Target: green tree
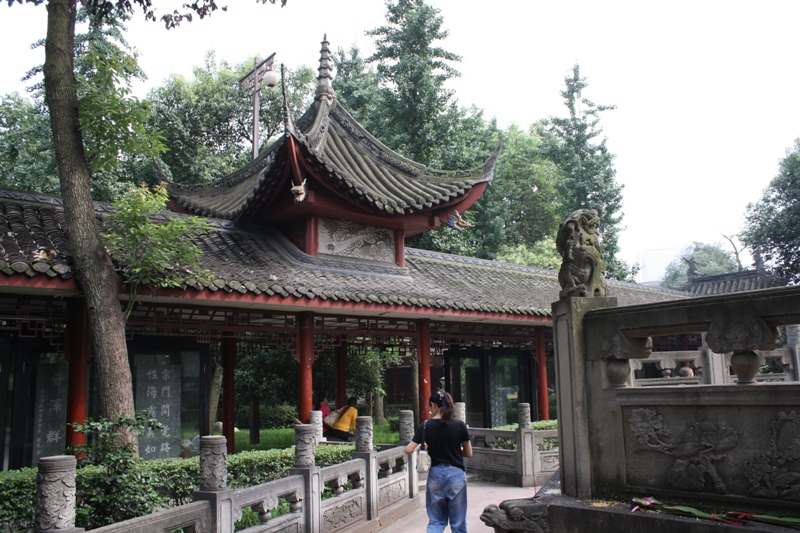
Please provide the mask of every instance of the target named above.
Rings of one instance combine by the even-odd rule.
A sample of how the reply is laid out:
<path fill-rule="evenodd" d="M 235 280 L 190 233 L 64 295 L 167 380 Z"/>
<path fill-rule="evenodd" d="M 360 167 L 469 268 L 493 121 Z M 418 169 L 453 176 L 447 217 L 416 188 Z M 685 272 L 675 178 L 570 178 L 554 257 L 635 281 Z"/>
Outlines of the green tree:
<path fill-rule="evenodd" d="M 503 246 L 496 258 L 499 261 L 533 267 L 547 269 L 559 269 L 562 262 L 562 257 L 558 254 L 555 243 L 555 239 L 546 239 L 537 242 L 532 247 L 524 243 L 513 246 Z"/>
<path fill-rule="evenodd" d="M 547 141 L 546 152 L 559 169 L 563 177 L 557 186 L 562 197 L 561 220 L 566 219 L 573 211 L 584 208 L 596 209 L 600 215 L 602 236 L 601 246 L 608 273 L 613 279 L 629 279 L 633 270 L 617 257 L 619 250 L 618 240 L 621 229 L 622 186 L 615 182 L 614 155 L 609 152 L 599 124 L 601 113 L 615 108 L 615 106 L 597 105 L 583 96 L 583 91 L 588 85 L 586 78 L 581 77 L 578 64 L 573 67 L 571 76 L 564 77 L 566 86 L 561 95 L 569 113 L 567 118 L 550 117 L 547 126 Z"/>
<path fill-rule="evenodd" d="M 686 247 L 681 253 L 670 262 L 666 269 L 663 281 L 664 286 L 674 289 L 683 289 L 692 278 L 697 277 L 721 274 L 738 271 L 738 267 L 731 253 L 722 248 L 720 244 L 707 244 L 695 242 L 690 246 Z"/>
<path fill-rule="evenodd" d="M 245 404 L 253 400 L 257 400 L 267 405 L 288 404 L 295 404 L 298 396 L 298 386 L 297 382 L 298 370 L 297 361 L 287 352 L 281 349 L 270 349 L 266 348 L 262 351 L 247 350 L 239 357 L 234 372 L 236 402 L 240 405 Z"/>
<path fill-rule="evenodd" d="M 787 150 L 786 155 L 780 162 L 778 174 L 764 191 L 760 200 L 747 206 L 745 227 L 741 235 L 743 243 L 760 254 L 766 260 L 777 275 L 796 282 L 800 280 L 800 139 L 796 139 L 793 148 Z"/>
<path fill-rule="evenodd" d="M 160 134 L 145 128 L 150 112 L 147 102 L 130 96 L 130 78 L 146 79 L 138 65 L 136 55 L 124 38 L 124 27 L 121 22 L 105 25 L 90 24 L 86 9 L 81 9 L 78 18 L 85 30 L 75 36 L 75 59 L 76 81 L 86 153 L 92 168 L 91 188 L 93 200 L 112 201 L 119 197 L 135 179 L 153 182 L 152 161 L 163 149 Z M 39 78 L 42 73 L 42 65 L 30 70 L 24 79 L 31 82 L 32 101 L 16 94 L 4 96 L 0 110 L 0 161 L 5 163 L 0 171 L 0 187 L 52 194 L 59 193 L 59 183 L 48 108 L 45 102 L 43 85 Z M 33 46 L 44 46 L 43 40 Z"/>
<path fill-rule="evenodd" d="M 97 375 L 97 389 L 101 416 L 110 419 L 122 414 L 134 414 L 132 381 L 127 356 L 124 316 L 120 308 L 115 268 L 102 242 L 91 197 L 91 169 L 84 146 L 75 68 L 75 32 L 78 10 L 78 0 L 47 0 L 48 20 L 45 50 L 44 81 L 46 99 L 49 110 L 65 216 L 69 232 L 78 281 L 85 296 L 90 322 Z M 140 7 L 147 19 L 156 20 L 151 0 L 93 0 L 87 3 L 88 13 L 95 24 L 119 20 Z M 199 0 L 191 4 L 185 4 L 183 12 L 175 11 L 162 17 L 167 27 L 173 27 L 194 13 L 203 18 L 218 8 L 212 0 Z M 44 0 L 7 0 L 8 4 L 22 3 L 42 4 Z M 135 435 L 127 431 L 121 438 L 135 444 Z M 112 146 L 117 151 L 124 147 Z"/>
<path fill-rule="evenodd" d="M 163 85 L 152 90 L 147 97 L 154 109 L 150 121 L 150 129 L 163 132 L 167 152 L 161 157 L 173 180 L 180 183 L 206 182 L 237 170 L 249 161 L 251 155 L 246 146 L 252 146 L 253 105 L 250 90 L 239 83 L 239 79 L 254 67 L 252 59 L 234 67 L 225 62 L 217 62 L 214 52 L 208 52 L 204 68 L 195 68 L 191 81 L 179 75 L 172 75 Z M 283 101 L 280 89 L 262 87 L 260 95 L 260 135 L 259 144 L 262 148 L 283 131 Z M 295 110 L 304 110 L 311 103 L 315 89 L 313 73 L 307 66 L 287 72 L 287 90 L 290 106 Z"/>
<path fill-rule="evenodd" d="M 438 9 L 428 5 L 422 0 L 389 0 L 387 4 L 387 25 L 365 32 L 375 38 L 375 52 L 367 61 L 376 64 L 382 102 L 383 120 L 379 127 L 373 127 L 373 132 L 387 144 L 412 159 L 434 166 L 438 150 L 452 130 L 452 120 L 445 119 L 458 112 L 452 90 L 445 89 L 444 82 L 460 74 L 448 63 L 460 61 L 460 57 L 434 44 L 447 37 L 448 32 L 442 30 L 443 21 Z"/>
<path fill-rule="evenodd" d="M 340 47 L 334 55 L 335 75 L 333 85 L 337 98 L 352 115 L 358 121 L 370 131 L 376 134 L 383 124 L 381 121 L 379 80 L 376 74 L 361 55 L 358 47 L 354 45 L 347 51 Z"/>
<path fill-rule="evenodd" d="M 130 292 L 126 316 L 132 311 L 139 290 L 143 287 L 177 288 L 185 286 L 190 280 L 197 279 L 208 285 L 210 275 L 200 266 L 200 259 L 203 253 L 193 240 L 199 235 L 207 232 L 211 227 L 205 220 L 198 217 L 169 218 L 162 221 L 154 221 L 153 216 L 167 212 L 169 200 L 165 184 L 160 184 L 151 191 L 145 184 L 131 188 L 114 204 L 116 210 L 104 220 L 104 242 L 111 253 Z"/>

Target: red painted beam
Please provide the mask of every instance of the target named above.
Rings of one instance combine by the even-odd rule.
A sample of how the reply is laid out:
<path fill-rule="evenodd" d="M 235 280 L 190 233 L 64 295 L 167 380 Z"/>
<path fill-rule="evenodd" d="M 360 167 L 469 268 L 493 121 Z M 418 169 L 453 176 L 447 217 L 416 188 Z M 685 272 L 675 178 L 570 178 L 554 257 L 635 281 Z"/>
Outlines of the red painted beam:
<path fill-rule="evenodd" d="M 418 337 L 417 338 L 417 353 L 419 368 L 419 398 L 420 418 L 421 422 L 430 418 L 429 406 L 429 402 L 431 395 L 431 376 L 430 367 L 431 363 L 430 352 L 430 319 L 422 319 L 417 322 Z"/>
<path fill-rule="evenodd" d="M 538 416 L 539 420 L 550 420 L 549 410 L 546 356 L 545 328 L 541 327 L 536 330 L 536 351 L 537 373 L 537 388 Z"/>
<path fill-rule="evenodd" d="M 310 412 L 313 406 L 313 379 L 312 368 L 314 357 L 314 314 L 310 312 L 303 312 L 298 314 L 297 348 L 297 359 L 299 364 L 298 371 L 298 417 L 304 424 L 308 424 L 310 419 Z"/>
<path fill-rule="evenodd" d="M 44 274 L 39 274 L 31 277 L 26 274 L 16 274 L 14 275 L 0 274 L 0 287 L 6 286 L 13 287 L 31 288 L 68 291 L 79 291 L 75 277 L 70 278 L 65 280 L 60 277 L 51 278 Z"/>
<path fill-rule="evenodd" d="M 83 300 L 71 299 L 68 301 L 69 319 L 69 327 L 66 332 L 66 356 L 69 362 L 69 376 L 67 406 L 67 418 L 66 443 L 68 447 L 86 444 L 86 434 L 75 432 L 72 423 L 82 424 L 86 422 L 87 404 L 88 364 L 91 354 L 91 335 L 87 311 Z"/>
<path fill-rule="evenodd" d="M 235 453 L 235 410 L 234 387 L 234 376 L 237 354 L 237 344 L 235 339 L 226 338 L 222 340 L 221 347 L 221 351 L 223 370 L 223 434 L 227 440 L 227 451 L 229 455 Z"/>

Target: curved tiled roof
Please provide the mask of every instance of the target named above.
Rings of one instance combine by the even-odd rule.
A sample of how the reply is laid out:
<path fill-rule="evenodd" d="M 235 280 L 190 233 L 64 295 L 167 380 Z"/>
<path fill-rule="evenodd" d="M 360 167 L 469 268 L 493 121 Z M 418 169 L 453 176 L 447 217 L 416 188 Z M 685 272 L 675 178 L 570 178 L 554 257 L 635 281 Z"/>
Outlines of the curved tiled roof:
<path fill-rule="evenodd" d="M 190 281 L 189 291 L 222 291 L 348 302 L 362 302 L 386 305 L 389 312 L 392 306 L 478 311 L 503 315 L 519 315 L 550 316 L 550 304 L 558 299 L 559 285 L 556 271 L 539 269 L 414 249 L 406 249 L 406 268 L 372 262 L 305 255 L 279 233 L 263 226 L 238 226 L 229 221 L 209 220 L 214 228 L 196 242 L 203 250 L 203 266 L 216 276 L 208 287 Z M 19 275 L 69 278 L 73 275 L 72 256 L 59 198 L 4 191 L 0 191 L 0 270 L 11 276 Z M 684 293 L 644 287 L 639 285 L 609 281 L 608 294 L 617 298 L 621 305 L 648 303 L 684 297 Z M 99 215 L 113 208 L 105 204 L 95 204 Z M 166 213 L 160 217 L 184 216 Z"/>
<path fill-rule="evenodd" d="M 302 149 L 308 163 L 319 170 L 319 175 L 346 197 L 366 211 L 396 215 L 434 208 L 456 201 L 464 196 L 477 184 L 491 181 L 500 147 L 483 166 L 463 171 L 444 171 L 431 169 L 405 158 L 383 145 L 363 128 L 336 99 L 318 98 L 294 126 L 289 126 L 286 135 L 292 137 Z M 236 221 L 255 202 L 267 202 L 278 187 L 285 187 L 287 192 L 285 167 L 289 143 L 286 136 L 274 143 L 268 150 L 242 169 L 213 183 L 187 186 L 169 183 L 170 196 L 184 209 L 193 214 Z"/>

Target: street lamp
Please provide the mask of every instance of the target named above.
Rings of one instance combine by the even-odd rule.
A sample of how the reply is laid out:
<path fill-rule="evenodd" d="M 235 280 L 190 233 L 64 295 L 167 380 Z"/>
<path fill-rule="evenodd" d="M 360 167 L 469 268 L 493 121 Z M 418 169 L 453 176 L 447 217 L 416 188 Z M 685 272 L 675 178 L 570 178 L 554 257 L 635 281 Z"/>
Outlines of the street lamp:
<path fill-rule="evenodd" d="M 280 76 L 273 68 L 275 53 L 272 53 L 269 57 L 261 62 L 257 56 L 254 60 L 254 69 L 240 79 L 240 84 L 248 86 L 252 92 L 253 100 L 253 159 L 257 158 L 259 145 L 259 122 L 260 100 L 260 92 L 261 84 L 265 85 L 270 88 L 276 86 L 280 80 Z"/>

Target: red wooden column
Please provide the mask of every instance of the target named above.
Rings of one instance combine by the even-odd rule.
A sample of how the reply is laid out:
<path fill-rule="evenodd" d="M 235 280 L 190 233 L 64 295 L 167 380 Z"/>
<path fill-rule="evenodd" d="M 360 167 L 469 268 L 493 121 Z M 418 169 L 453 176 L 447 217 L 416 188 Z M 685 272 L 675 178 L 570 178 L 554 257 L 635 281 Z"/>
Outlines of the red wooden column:
<path fill-rule="evenodd" d="M 314 314 L 311 312 L 303 312 L 298 314 L 297 351 L 297 360 L 299 364 L 298 373 L 298 417 L 301 422 L 308 425 L 310 418 L 310 412 L 313 406 L 313 382 L 312 367 L 314 359 Z"/>
<path fill-rule="evenodd" d="M 304 252 L 309 255 L 314 256 L 318 256 L 318 243 L 319 221 L 317 215 L 310 215 L 306 218 L 305 231 L 305 248 Z"/>
<path fill-rule="evenodd" d="M 229 455 L 235 453 L 235 411 L 234 388 L 234 371 L 236 363 L 237 353 L 237 344 L 235 339 L 227 338 L 222 340 L 221 345 L 221 351 L 223 371 L 223 411 L 222 415 L 223 429 L 223 434 L 227 440 L 227 451 Z"/>
<path fill-rule="evenodd" d="M 91 334 L 85 302 L 77 299 L 71 299 L 68 303 L 68 310 L 70 318 L 69 327 L 66 333 L 66 357 L 69 362 L 69 377 L 67 407 L 67 424 L 78 423 L 82 424 L 86 422 L 87 404 L 88 362 L 91 356 Z M 75 432 L 72 426 L 68 424 L 66 432 L 66 446 L 73 446 L 86 444 L 86 434 Z"/>
<path fill-rule="evenodd" d="M 336 386 L 335 395 L 335 404 L 337 408 L 346 405 L 347 400 L 346 379 L 346 373 L 348 346 L 345 340 L 341 345 L 335 347 L 335 382 Z"/>
<path fill-rule="evenodd" d="M 550 420 L 549 411 L 546 354 L 545 327 L 537 327 L 536 344 L 537 381 L 538 415 L 540 420 Z"/>
<path fill-rule="evenodd" d="M 430 367 L 431 363 L 430 354 L 430 319 L 417 320 L 417 346 L 419 370 L 419 396 L 420 420 L 423 421 L 430 418 L 430 414 L 428 406 L 431 394 L 431 384 Z"/>
<path fill-rule="evenodd" d="M 405 233 L 403 229 L 394 229 L 394 244 L 395 262 L 398 267 L 405 267 L 405 254 L 404 237 Z"/>

